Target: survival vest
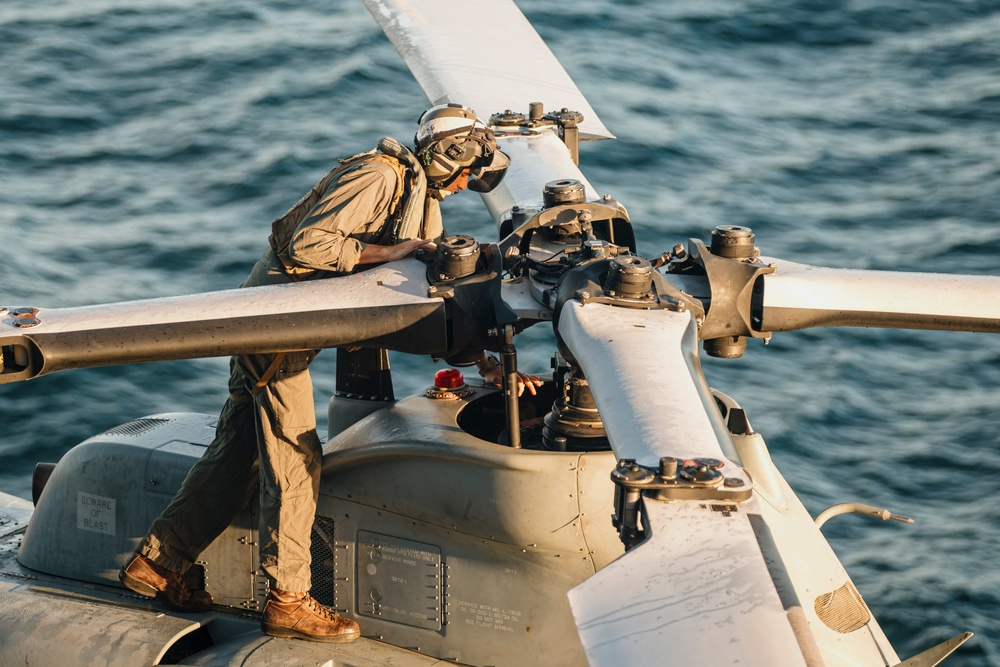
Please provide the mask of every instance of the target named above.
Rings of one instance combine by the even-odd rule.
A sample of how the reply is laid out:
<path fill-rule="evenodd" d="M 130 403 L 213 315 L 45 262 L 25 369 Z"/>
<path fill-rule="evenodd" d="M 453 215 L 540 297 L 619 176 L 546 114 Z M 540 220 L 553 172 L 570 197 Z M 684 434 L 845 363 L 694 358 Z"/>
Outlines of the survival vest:
<path fill-rule="evenodd" d="M 426 192 L 426 177 L 415 155 L 396 140 L 386 137 L 379 142 L 378 148 L 343 159 L 284 214 L 273 222 L 268 242 L 289 275 L 300 279 L 312 274 L 316 270 L 297 265 L 288 254 L 289 245 L 298 226 L 319 201 L 330 184 L 347 171 L 355 167 L 361 162 L 379 162 L 393 169 L 397 177 L 395 190 L 389 206 L 389 218 L 378 238 L 379 245 L 393 245 L 404 239 L 417 237 L 421 230 Z"/>

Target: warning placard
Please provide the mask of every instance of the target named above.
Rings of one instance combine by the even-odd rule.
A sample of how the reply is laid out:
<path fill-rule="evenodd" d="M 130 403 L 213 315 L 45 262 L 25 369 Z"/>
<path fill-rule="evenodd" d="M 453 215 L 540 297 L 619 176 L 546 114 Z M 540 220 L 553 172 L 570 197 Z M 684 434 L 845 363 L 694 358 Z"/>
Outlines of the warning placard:
<path fill-rule="evenodd" d="M 115 527 L 116 499 L 108 498 L 82 492 L 78 492 L 78 504 L 77 527 L 81 529 L 115 536 Z"/>

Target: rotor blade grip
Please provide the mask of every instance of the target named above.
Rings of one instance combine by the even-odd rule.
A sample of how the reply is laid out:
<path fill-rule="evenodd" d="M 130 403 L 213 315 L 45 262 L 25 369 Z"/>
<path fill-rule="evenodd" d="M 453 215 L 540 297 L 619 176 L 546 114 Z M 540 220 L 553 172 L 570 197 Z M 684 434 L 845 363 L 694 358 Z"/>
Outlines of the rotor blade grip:
<path fill-rule="evenodd" d="M 776 273 L 762 276 L 763 292 L 759 330 L 775 332 L 827 326 L 852 326 L 988 332 L 1000 333 L 1000 277 L 881 271 L 817 267 L 768 258 L 761 259 L 777 267 Z"/>

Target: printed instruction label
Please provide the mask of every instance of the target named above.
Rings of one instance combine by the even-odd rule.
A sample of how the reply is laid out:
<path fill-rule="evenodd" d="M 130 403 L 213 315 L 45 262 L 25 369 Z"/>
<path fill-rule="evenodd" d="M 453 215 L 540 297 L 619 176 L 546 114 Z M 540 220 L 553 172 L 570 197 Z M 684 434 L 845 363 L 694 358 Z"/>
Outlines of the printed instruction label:
<path fill-rule="evenodd" d="M 464 623 L 481 628 L 510 632 L 515 632 L 515 628 L 522 625 L 522 614 L 520 610 L 469 601 L 456 600 L 453 604 L 455 609 L 459 615 L 464 616 Z"/>
<path fill-rule="evenodd" d="M 115 535 L 116 499 L 108 498 L 82 492 L 78 492 L 77 528 L 110 535 Z"/>
<path fill-rule="evenodd" d="M 359 613 L 430 630 L 440 630 L 442 626 L 441 595 L 441 552 L 438 546 L 359 530 L 357 570 Z"/>

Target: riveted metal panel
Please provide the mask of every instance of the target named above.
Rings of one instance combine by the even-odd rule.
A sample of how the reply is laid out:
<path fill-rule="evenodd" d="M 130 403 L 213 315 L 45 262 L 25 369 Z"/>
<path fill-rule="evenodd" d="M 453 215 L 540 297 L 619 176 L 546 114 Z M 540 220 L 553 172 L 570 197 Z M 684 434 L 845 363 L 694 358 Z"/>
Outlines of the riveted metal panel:
<path fill-rule="evenodd" d="M 440 630 L 442 626 L 441 583 L 441 550 L 437 546 L 360 530 L 358 536 L 357 580 L 358 613 L 421 628 Z"/>

